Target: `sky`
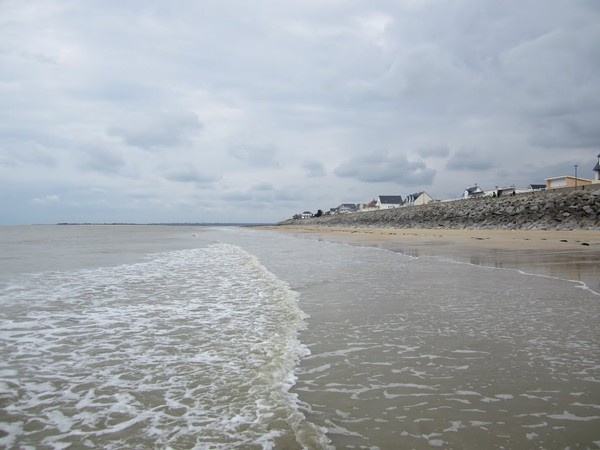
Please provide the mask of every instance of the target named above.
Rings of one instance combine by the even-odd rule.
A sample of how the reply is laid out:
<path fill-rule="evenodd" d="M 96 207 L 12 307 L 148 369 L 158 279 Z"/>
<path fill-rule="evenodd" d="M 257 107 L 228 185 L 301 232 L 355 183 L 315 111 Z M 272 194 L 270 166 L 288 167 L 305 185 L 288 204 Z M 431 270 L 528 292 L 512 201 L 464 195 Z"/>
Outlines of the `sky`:
<path fill-rule="evenodd" d="M 600 147 L 600 2 L 596 0 L 227 0 L 131 0 L 116 2 L 100 0 L 0 0 L 0 225 L 69 222 L 277 222 L 303 211 L 327 210 L 342 203 L 367 203 L 379 195 L 403 195 L 425 190 L 435 199 L 456 198 L 476 183 L 484 189 L 544 183 L 545 178 L 573 174 L 577 164 L 579 177 L 592 178 Z"/>

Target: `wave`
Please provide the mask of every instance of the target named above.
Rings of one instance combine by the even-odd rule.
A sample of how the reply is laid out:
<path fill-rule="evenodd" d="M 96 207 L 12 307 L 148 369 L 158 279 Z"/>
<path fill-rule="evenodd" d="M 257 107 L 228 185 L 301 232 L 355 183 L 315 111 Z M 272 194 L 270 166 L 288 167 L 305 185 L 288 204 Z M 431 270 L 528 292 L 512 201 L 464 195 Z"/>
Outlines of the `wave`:
<path fill-rule="evenodd" d="M 3 305 L 0 333 L 0 402 L 10 406 L 3 412 L 1 446 L 43 445 L 56 448 L 70 446 L 114 448 L 131 447 L 212 448 L 250 447 L 269 448 L 327 448 L 328 441 L 323 430 L 308 422 L 301 412 L 295 395 L 289 392 L 295 381 L 294 369 L 300 357 L 309 351 L 297 339 L 306 318 L 297 305 L 297 294 L 246 251 L 229 244 L 217 243 L 201 248 L 155 254 L 150 261 L 120 266 L 27 275 L 0 290 L 0 301 Z"/>

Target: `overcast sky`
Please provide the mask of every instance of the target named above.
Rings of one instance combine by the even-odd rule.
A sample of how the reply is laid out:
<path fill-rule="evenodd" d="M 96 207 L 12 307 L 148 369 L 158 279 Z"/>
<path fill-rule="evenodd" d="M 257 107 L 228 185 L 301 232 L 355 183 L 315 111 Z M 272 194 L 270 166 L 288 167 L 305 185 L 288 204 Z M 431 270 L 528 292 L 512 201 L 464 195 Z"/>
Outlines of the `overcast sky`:
<path fill-rule="evenodd" d="M 305 210 L 329 209 L 342 203 L 368 202 L 378 195 L 407 195 L 423 189 L 436 199 L 458 198 L 467 186 L 527 186 L 553 176 L 573 175 L 575 163 L 580 177 L 591 178 L 600 148 L 600 0 L 256 0 L 142 0 L 136 1 L 0 0 L 0 224 L 75 222 L 269 222 L 282 220 Z"/>

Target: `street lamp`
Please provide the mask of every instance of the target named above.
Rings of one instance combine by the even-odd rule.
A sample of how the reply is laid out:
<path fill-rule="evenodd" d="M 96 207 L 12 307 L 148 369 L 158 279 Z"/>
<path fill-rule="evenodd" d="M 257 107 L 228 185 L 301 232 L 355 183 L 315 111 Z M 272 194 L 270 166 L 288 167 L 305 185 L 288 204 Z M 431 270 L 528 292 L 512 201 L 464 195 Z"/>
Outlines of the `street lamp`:
<path fill-rule="evenodd" d="M 576 164 L 574 165 L 575 173 L 575 187 L 577 187 L 577 169 L 578 165 Z"/>

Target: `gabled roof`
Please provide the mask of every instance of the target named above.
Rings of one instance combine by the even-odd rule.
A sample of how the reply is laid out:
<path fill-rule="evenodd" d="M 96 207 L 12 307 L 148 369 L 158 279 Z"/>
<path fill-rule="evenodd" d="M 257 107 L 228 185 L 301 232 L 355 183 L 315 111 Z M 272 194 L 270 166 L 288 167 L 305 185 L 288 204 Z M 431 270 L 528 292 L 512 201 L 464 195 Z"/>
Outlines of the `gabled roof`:
<path fill-rule="evenodd" d="M 474 186 L 466 189 L 466 191 L 470 194 L 476 193 L 483 192 L 479 186 Z"/>
<path fill-rule="evenodd" d="M 420 196 L 426 192 L 424 191 L 419 191 L 421 192 L 414 193 L 409 195 L 409 197 L 413 197 L 415 199 L 419 197 Z"/>
<path fill-rule="evenodd" d="M 544 184 L 532 184 L 531 183 L 530 188 L 534 190 L 537 189 L 545 189 L 546 185 Z"/>
<path fill-rule="evenodd" d="M 600 160 L 593 169 L 593 171 L 600 171 Z M 600 158 L 600 155 L 599 156 Z"/>
<path fill-rule="evenodd" d="M 401 196 L 395 196 L 381 195 L 380 194 L 379 199 L 382 204 L 401 204 L 403 203 L 402 198 Z"/>

